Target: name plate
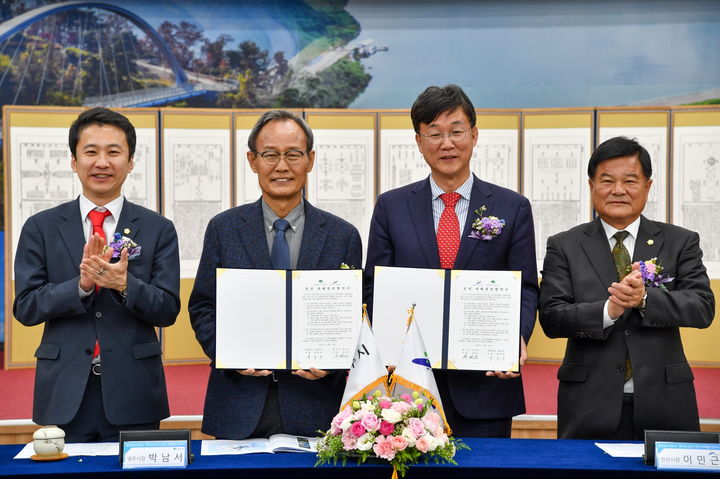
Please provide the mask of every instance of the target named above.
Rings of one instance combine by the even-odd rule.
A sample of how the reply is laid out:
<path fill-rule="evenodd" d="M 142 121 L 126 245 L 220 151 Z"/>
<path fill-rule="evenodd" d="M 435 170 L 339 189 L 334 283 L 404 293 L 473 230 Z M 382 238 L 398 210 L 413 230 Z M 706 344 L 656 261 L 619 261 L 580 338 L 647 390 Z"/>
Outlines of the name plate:
<path fill-rule="evenodd" d="M 655 442 L 655 464 L 658 469 L 682 469 L 705 470 L 720 470 L 720 444 L 690 443 L 662 442 Z"/>
<path fill-rule="evenodd" d="M 122 469 L 155 468 L 183 468 L 187 466 L 188 462 L 188 456 L 187 441 L 179 440 L 157 440 L 153 441 L 123 441 L 123 453 Z"/>

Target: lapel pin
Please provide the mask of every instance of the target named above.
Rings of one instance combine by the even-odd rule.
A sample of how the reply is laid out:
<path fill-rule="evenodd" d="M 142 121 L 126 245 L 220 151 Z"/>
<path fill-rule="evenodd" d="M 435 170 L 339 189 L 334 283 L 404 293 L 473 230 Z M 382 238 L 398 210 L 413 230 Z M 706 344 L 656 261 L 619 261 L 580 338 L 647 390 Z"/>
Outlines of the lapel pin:
<path fill-rule="evenodd" d="M 648 241 L 647 239 L 647 243 L 648 245 L 652 245 L 654 244 L 654 240 L 650 239 Z"/>
<path fill-rule="evenodd" d="M 127 234 L 131 234 L 129 233 L 131 232 L 129 228 L 125 228 L 123 231 L 123 233 L 127 235 Z M 648 244 L 652 244 L 652 240 L 650 240 L 649 239 Z"/>

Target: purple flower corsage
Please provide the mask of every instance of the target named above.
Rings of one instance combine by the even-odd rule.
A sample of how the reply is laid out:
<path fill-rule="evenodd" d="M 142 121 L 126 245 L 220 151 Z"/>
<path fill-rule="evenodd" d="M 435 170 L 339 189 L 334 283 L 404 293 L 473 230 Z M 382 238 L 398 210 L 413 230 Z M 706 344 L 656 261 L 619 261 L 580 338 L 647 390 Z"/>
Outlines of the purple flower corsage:
<path fill-rule="evenodd" d="M 656 257 L 649 260 L 639 262 L 639 268 L 645 287 L 648 288 L 652 287 L 659 288 L 664 291 L 668 291 L 664 284 L 674 280 L 674 277 L 671 277 L 667 274 L 661 274 L 663 270 L 663 267 Z M 632 266 L 630 266 L 627 271 L 628 273 L 632 271 Z"/>
<path fill-rule="evenodd" d="M 119 233 L 115 233 L 112 240 L 106 248 L 113 249 L 112 258 L 119 258 L 123 249 L 128 249 L 128 260 L 133 260 L 140 256 L 141 252 L 141 246 L 137 244 L 129 237 L 123 236 Z"/>
<path fill-rule="evenodd" d="M 475 239 L 481 239 L 485 241 L 489 241 L 500 235 L 505 224 L 505 220 L 494 216 L 483 216 L 487 209 L 485 205 L 482 206 L 474 212 L 479 216 L 474 221 L 472 225 L 472 230 L 468 236 Z"/>

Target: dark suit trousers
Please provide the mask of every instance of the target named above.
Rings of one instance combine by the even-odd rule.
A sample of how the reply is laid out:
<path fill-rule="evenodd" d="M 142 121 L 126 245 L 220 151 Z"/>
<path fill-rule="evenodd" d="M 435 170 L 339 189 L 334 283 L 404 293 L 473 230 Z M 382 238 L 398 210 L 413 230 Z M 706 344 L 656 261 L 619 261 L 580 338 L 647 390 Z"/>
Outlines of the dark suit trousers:
<path fill-rule="evenodd" d="M 58 426 L 66 432 L 65 443 L 90 442 L 115 442 L 119 440 L 119 430 L 154 430 L 159 428 L 159 422 L 145 424 L 125 425 L 113 425 L 107 420 L 104 409 L 101 382 L 101 376 L 95 375 L 91 371 L 81 404 L 74 418 L 69 423 Z"/>
<path fill-rule="evenodd" d="M 455 437 L 477 437 L 500 438 L 509 438 L 511 434 L 512 424 L 512 418 L 472 419 L 466 418 L 459 414 L 452 401 L 447 381 L 447 375 L 435 375 L 443 407 L 447 420 Z"/>

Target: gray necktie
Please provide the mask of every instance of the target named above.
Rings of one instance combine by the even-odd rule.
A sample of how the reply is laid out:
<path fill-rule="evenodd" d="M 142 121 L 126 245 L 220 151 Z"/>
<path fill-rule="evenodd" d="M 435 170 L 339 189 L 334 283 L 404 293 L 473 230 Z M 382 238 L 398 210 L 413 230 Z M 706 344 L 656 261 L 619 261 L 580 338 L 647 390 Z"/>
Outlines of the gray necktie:
<path fill-rule="evenodd" d="M 285 232 L 289 226 L 289 224 L 287 220 L 280 218 L 275 221 L 273 225 L 275 230 L 271 253 L 272 268 L 286 270 L 291 269 L 289 247 L 285 236 Z"/>

